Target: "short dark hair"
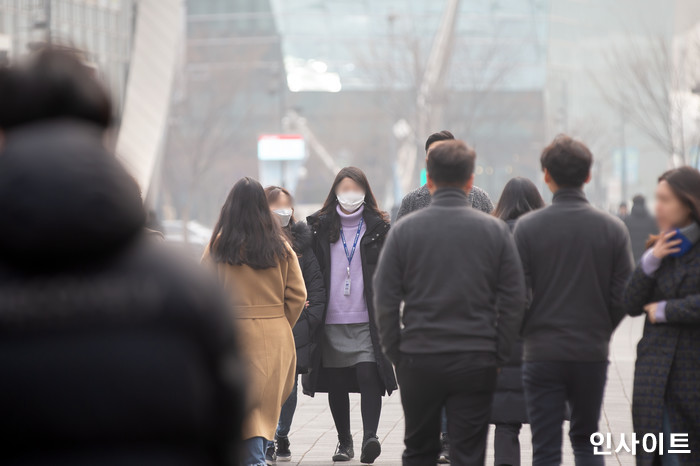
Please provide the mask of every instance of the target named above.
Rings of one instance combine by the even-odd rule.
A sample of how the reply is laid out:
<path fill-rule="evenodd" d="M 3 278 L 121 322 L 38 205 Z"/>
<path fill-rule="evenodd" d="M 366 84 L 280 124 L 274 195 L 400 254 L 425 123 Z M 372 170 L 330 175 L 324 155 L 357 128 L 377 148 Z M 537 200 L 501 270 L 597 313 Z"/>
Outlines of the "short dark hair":
<path fill-rule="evenodd" d="M 32 55 L 26 60 L 0 69 L 0 128 L 6 130 L 42 120 L 68 118 L 87 121 L 106 129 L 112 124 L 112 101 L 109 93 L 96 76 L 94 70 L 85 63 L 79 51 L 75 49 L 46 47 Z"/>
<path fill-rule="evenodd" d="M 425 145 L 425 149 L 426 153 L 427 153 L 431 145 L 436 142 L 441 141 L 451 140 L 455 140 L 454 135 L 450 131 L 446 130 L 442 130 L 442 131 L 431 134 L 427 139 Z"/>
<path fill-rule="evenodd" d="M 543 151 L 540 158 L 542 170 L 547 169 L 553 180 L 559 187 L 570 188 L 581 188 L 589 176 L 593 161 L 593 157 L 591 152 L 585 144 L 566 135 L 558 135 Z"/>
<path fill-rule="evenodd" d="M 462 187 L 470 178 L 474 172 L 474 168 L 476 155 L 475 151 L 466 145 L 463 141 L 455 140 L 444 142 L 429 151 L 427 161 L 427 170 L 433 183 L 438 187 Z"/>

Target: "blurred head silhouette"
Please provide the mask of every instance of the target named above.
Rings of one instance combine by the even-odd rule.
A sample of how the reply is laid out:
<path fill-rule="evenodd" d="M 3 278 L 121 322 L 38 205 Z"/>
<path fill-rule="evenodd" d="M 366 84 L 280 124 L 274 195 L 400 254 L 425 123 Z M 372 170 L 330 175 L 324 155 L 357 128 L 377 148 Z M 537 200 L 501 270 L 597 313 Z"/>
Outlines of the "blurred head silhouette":
<path fill-rule="evenodd" d="M 106 131 L 112 123 L 112 102 L 108 92 L 95 75 L 95 70 L 86 63 L 81 53 L 75 49 L 46 47 L 11 65 L 0 69 L 0 131 L 5 132 L 30 123 L 54 119 L 74 119 L 94 124 Z"/>

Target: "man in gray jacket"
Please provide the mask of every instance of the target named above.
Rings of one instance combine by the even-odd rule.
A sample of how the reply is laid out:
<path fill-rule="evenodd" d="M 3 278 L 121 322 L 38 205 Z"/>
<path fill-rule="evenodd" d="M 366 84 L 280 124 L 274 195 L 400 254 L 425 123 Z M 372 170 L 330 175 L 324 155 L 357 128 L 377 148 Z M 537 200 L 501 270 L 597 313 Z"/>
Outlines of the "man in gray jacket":
<path fill-rule="evenodd" d="M 397 220 L 410 213 L 428 206 L 431 201 L 431 194 L 428 188 L 427 183 L 405 195 L 397 214 Z M 476 209 L 489 214 L 493 211 L 494 207 L 487 193 L 478 187 L 474 186 L 468 194 L 468 201 L 470 205 Z M 426 141 L 425 146 L 426 155 L 433 144 L 443 141 L 452 140 L 456 139 L 450 131 L 444 130 L 439 132 L 431 134 Z"/>
<path fill-rule="evenodd" d="M 622 300 L 625 285 L 633 270 L 632 250 L 629 235 L 622 220 L 589 205 L 582 188 L 589 180 L 593 157 L 586 145 L 567 136 L 560 136 L 544 149 L 541 160 L 545 181 L 554 194 L 552 205 L 521 217 L 516 225 L 514 234 L 523 265 L 527 285 L 532 294 L 532 301 L 523 321 L 522 330 L 524 349 L 523 378 L 533 442 L 533 466 L 561 465 L 562 424 L 567 401 L 571 408 L 570 438 L 576 459 L 576 465 L 604 465 L 603 456 L 594 456 L 589 437 L 597 431 L 606 378 L 609 340 L 613 331 L 624 316 Z"/>
<path fill-rule="evenodd" d="M 460 141 L 447 141 L 431 149 L 428 158 L 428 186 L 434 197 L 430 206 L 407 217 L 392 228 L 385 243 L 374 278 L 376 319 L 383 350 L 396 367 L 406 422 L 404 465 L 433 465 L 440 449 L 440 418 L 442 407 L 447 406 L 451 461 L 461 466 L 483 465 L 491 404 L 498 366 L 507 360 L 522 318 L 526 300 L 522 268 L 513 239 L 505 222 L 470 207 L 468 197 L 472 187 L 475 153 Z M 464 231 L 469 232 L 470 241 L 464 242 Z M 402 319 L 400 309 L 402 301 L 404 305 Z"/>
<path fill-rule="evenodd" d="M 405 195 L 402 201 L 396 217 L 396 222 L 406 215 L 428 206 L 431 202 L 431 194 L 427 184 L 424 185 L 412 191 Z M 485 213 L 490 214 L 494 209 L 492 202 L 487 193 L 478 187 L 473 186 L 468 193 L 467 203 L 474 208 Z M 438 460 L 439 463 L 450 463 L 449 450 L 449 439 L 447 431 L 446 416 L 443 410 L 442 420 L 441 437 L 442 448 Z M 425 145 L 426 157 L 431 148 L 444 141 L 456 140 L 454 136 L 449 130 L 443 130 L 432 134 L 427 139 Z"/>

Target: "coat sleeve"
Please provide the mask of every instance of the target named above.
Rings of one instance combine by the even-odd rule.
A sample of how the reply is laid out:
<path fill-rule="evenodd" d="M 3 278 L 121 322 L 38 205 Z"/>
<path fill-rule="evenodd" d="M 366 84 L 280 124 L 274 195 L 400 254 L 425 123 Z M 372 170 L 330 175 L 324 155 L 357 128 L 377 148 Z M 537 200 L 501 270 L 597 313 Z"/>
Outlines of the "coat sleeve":
<path fill-rule="evenodd" d="M 305 312 L 307 312 L 310 333 L 313 334 L 318 330 L 323 323 L 327 300 L 327 296 L 323 276 L 317 259 L 312 249 L 309 246 L 302 256 L 302 271 L 307 293 L 307 298 L 309 305 Z"/>
<path fill-rule="evenodd" d="M 634 260 L 631 242 L 629 234 L 625 227 L 621 225 L 620 234 L 620 238 L 617 245 L 610 287 L 610 315 L 613 329 L 617 327 L 626 314 L 626 308 L 624 303 L 625 287 L 629 280 L 634 270 Z"/>
<path fill-rule="evenodd" d="M 667 300 L 665 310 L 666 322 L 673 324 L 700 324 L 700 294 L 693 294 L 683 298 Z"/>
<path fill-rule="evenodd" d="M 391 362 L 397 365 L 400 358 L 400 308 L 404 295 L 402 284 L 402 272 L 404 265 L 400 252 L 399 237 L 400 228 L 395 227 L 389 233 L 379 258 L 373 281 L 375 316 L 375 322 L 377 326 L 381 345 L 385 354 Z"/>
<path fill-rule="evenodd" d="M 400 207 L 397 214 L 396 221 L 398 221 L 402 217 L 406 215 L 412 211 L 412 197 L 413 199 L 412 193 L 409 193 L 403 197 Z"/>
<path fill-rule="evenodd" d="M 497 311 L 498 345 L 497 349 L 499 360 L 505 364 L 510 358 L 513 343 L 517 337 L 527 303 L 523 270 L 518 251 L 512 236 L 503 224 L 505 243 L 501 252 L 497 286 L 496 290 L 497 296 L 496 302 L 498 307 Z"/>
<path fill-rule="evenodd" d="M 304 308 L 307 296 L 303 276 L 296 253 L 287 245 L 288 250 L 286 282 L 284 296 L 284 305 L 285 315 L 291 327 L 294 327 Z"/>
<path fill-rule="evenodd" d="M 638 316 L 644 314 L 644 306 L 650 303 L 656 285 L 656 281 L 655 277 L 647 276 L 643 270 L 641 265 L 638 265 L 626 285 L 623 294 L 623 309 L 626 314 L 632 316 Z"/>

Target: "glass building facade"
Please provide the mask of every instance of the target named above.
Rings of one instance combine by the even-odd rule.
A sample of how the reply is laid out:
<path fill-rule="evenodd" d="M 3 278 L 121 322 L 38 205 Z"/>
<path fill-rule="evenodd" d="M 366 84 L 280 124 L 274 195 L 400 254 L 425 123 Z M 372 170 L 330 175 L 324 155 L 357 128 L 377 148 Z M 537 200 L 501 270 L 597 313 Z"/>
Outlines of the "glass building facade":
<path fill-rule="evenodd" d="M 0 0 L 0 36 L 4 36 L 9 46 L 9 56 L 20 56 L 28 52 L 33 45 L 50 41 L 57 44 L 76 47 L 86 52 L 88 61 L 96 67 L 113 93 L 118 109 L 123 105 L 126 87 L 133 34 L 133 28 L 136 0 Z"/>

